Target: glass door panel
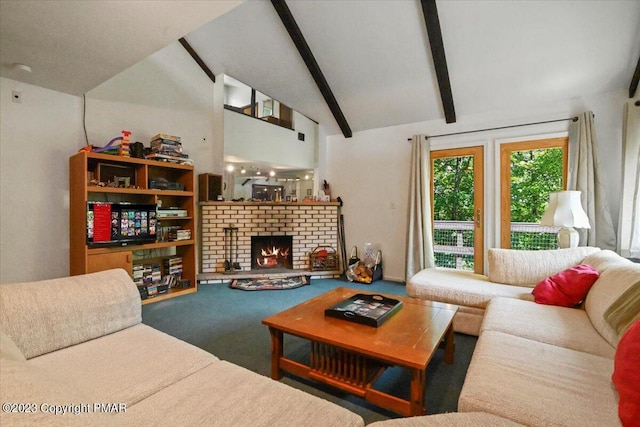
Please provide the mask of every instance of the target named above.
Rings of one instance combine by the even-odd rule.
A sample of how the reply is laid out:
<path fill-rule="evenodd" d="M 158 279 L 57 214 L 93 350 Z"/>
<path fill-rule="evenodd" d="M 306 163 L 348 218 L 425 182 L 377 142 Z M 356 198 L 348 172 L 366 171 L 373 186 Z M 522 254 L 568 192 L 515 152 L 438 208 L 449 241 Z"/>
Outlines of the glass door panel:
<path fill-rule="evenodd" d="M 431 151 L 432 167 L 432 185 L 434 244 L 436 266 L 471 271 L 482 273 L 484 268 L 483 247 L 484 236 L 483 213 L 484 198 L 483 193 L 483 147 L 470 147 L 457 149 Z"/>

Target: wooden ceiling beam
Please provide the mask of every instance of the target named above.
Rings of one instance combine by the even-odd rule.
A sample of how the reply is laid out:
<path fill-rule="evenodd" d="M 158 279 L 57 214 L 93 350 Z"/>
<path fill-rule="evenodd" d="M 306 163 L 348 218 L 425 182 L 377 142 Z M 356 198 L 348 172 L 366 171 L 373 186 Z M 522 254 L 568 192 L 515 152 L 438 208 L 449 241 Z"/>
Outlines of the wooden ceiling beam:
<path fill-rule="evenodd" d="M 633 98 L 635 96 L 638 85 L 640 78 L 640 57 L 636 66 L 635 71 L 630 84 L 629 91 L 629 98 Z"/>
<path fill-rule="evenodd" d="M 215 84 L 215 76 L 213 73 L 191 46 L 186 39 L 183 37 L 178 40 L 184 48 L 210 79 Z"/>
<path fill-rule="evenodd" d="M 443 107 L 447 124 L 456 122 L 456 116 L 448 70 L 444 46 L 438 14 L 435 0 L 421 0 L 422 8 L 432 56 L 434 64 Z"/>
<path fill-rule="evenodd" d="M 347 138 L 352 137 L 352 132 L 348 123 L 320 68 L 290 10 L 284 0 L 271 0 L 271 2 L 310 72 L 315 82 L 332 113 L 343 134 Z"/>

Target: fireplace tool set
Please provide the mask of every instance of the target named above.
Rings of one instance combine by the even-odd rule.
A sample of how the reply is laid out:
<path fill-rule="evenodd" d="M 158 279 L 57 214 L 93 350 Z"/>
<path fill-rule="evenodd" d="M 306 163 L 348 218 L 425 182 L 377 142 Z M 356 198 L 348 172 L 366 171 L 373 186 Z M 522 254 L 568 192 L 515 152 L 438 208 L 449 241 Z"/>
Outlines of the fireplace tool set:
<path fill-rule="evenodd" d="M 241 268 L 238 259 L 238 227 L 227 227 L 223 229 L 225 234 L 224 239 L 224 255 L 225 259 L 224 264 L 224 274 L 232 274 L 242 269 Z"/>

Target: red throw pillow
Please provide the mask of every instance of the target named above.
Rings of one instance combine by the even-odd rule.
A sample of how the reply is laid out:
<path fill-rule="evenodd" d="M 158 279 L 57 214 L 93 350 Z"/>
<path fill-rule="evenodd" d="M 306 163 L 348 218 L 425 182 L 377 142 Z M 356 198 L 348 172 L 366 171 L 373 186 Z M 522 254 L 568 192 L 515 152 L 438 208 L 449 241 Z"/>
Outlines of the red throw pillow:
<path fill-rule="evenodd" d="M 555 275 L 547 278 L 537 284 L 532 292 L 535 298 L 535 302 L 541 304 L 554 305 L 566 307 L 574 307 L 583 301 L 594 282 L 598 279 L 599 275 L 598 271 L 589 265 L 582 264 L 570 268 Z"/>
<path fill-rule="evenodd" d="M 632 324 L 622 336 L 617 348 L 614 360 L 614 370 L 612 378 L 619 395 L 619 405 L 618 409 L 619 417 L 624 427 L 636 427 L 640 426 L 640 371 L 638 368 L 640 365 L 640 318 Z"/>

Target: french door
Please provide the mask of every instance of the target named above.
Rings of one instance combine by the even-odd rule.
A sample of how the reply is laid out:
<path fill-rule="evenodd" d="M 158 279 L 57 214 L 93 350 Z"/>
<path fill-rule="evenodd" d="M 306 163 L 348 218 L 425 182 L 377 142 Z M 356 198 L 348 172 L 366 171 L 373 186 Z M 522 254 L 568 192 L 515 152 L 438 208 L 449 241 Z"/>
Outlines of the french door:
<path fill-rule="evenodd" d="M 544 139 L 509 143 L 500 145 L 500 204 L 501 208 L 500 219 L 500 240 L 502 248 L 526 250 L 557 249 L 556 230 L 540 226 L 540 220 L 546 207 L 550 192 L 566 189 L 568 168 L 568 137 Z"/>
<path fill-rule="evenodd" d="M 431 151 L 431 184 L 434 249 L 437 266 L 472 271 L 482 274 L 484 269 L 484 220 L 483 216 L 484 196 L 484 167 L 483 146 Z"/>

